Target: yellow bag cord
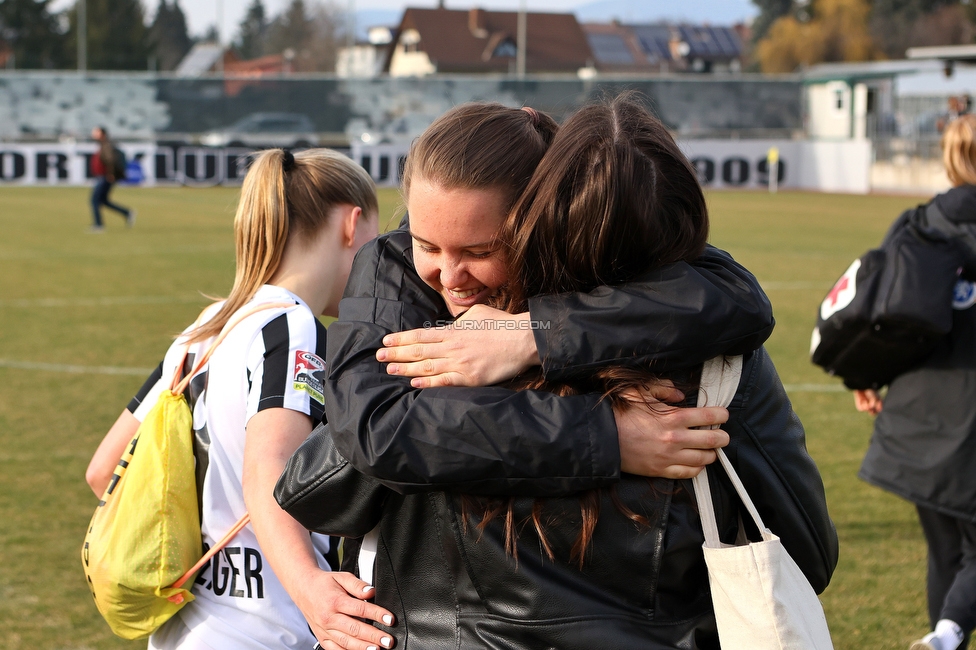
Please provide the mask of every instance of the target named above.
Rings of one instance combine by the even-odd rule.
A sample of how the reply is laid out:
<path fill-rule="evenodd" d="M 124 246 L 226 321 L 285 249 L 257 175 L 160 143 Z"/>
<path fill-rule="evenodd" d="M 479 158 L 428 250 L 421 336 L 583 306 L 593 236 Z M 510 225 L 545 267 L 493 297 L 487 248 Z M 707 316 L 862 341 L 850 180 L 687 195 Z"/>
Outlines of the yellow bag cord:
<path fill-rule="evenodd" d="M 260 311 L 276 308 L 287 308 L 296 307 L 295 303 L 277 302 L 279 303 L 265 303 L 257 305 L 243 312 L 238 312 L 224 327 L 216 339 L 206 351 L 196 362 L 192 370 L 181 380 L 177 381 L 189 350 L 189 345 L 185 349 L 183 359 L 177 367 L 170 390 L 175 395 L 180 395 L 185 391 L 193 376 L 199 372 L 208 362 L 214 351 L 234 327 L 246 318 Z M 173 584 L 171 588 L 179 588 L 218 552 L 226 546 L 229 542 L 250 520 L 250 513 L 245 513 L 222 539 L 212 547 L 208 551 L 202 558 Z M 176 594 L 168 599 L 175 602 L 182 601 L 182 594 Z"/>

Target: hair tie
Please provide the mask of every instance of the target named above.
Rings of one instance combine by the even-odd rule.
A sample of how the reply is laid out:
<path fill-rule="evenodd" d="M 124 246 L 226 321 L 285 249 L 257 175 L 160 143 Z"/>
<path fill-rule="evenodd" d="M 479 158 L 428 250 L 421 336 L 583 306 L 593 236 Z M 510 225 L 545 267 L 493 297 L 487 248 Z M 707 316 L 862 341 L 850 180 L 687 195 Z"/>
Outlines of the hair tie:
<path fill-rule="evenodd" d="M 534 127 L 538 127 L 541 121 L 540 114 L 534 108 L 526 106 L 522 106 L 521 110 L 527 112 L 531 120 Z"/>
<path fill-rule="evenodd" d="M 283 152 L 282 164 L 282 168 L 285 173 L 289 172 L 293 170 L 295 166 L 295 158 L 290 150 L 285 149 Z"/>

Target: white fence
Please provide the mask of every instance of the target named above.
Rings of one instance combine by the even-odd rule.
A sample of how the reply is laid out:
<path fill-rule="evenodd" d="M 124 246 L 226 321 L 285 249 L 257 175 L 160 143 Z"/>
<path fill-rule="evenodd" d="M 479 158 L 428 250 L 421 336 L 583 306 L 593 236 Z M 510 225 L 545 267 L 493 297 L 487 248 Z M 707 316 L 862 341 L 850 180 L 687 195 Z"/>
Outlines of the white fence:
<path fill-rule="evenodd" d="M 692 140 L 680 142 L 681 146 L 698 171 L 700 180 L 706 188 L 765 188 L 769 182 L 768 153 L 773 146 L 779 150 L 778 183 L 779 188 L 848 193 L 866 193 L 870 191 L 871 145 L 869 141 L 842 141 L 834 142 L 791 140 Z"/>
<path fill-rule="evenodd" d="M 871 188 L 871 145 L 869 141 L 824 142 L 784 140 L 688 140 L 680 144 L 696 168 L 702 183 L 707 188 L 761 188 L 768 185 L 770 172 L 767 156 L 771 146 L 779 149 L 778 184 L 779 188 L 866 194 Z M 228 185 L 239 184 L 246 170 L 249 151 L 245 149 L 220 149 L 197 147 L 163 147 L 147 143 L 120 145 L 129 162 L 131 181 L 150 186 L 160 184 L 182 184 L 192 186 Z M 83 185 L 90 181 L 89 165 L 96 148 L 94 144 L 0 144 L 0 185 Z M 407 147 L 400 145 L 362 145 L 353 145 L 350 155 L 366 169 L 381 187 L 398 185 Z"/>

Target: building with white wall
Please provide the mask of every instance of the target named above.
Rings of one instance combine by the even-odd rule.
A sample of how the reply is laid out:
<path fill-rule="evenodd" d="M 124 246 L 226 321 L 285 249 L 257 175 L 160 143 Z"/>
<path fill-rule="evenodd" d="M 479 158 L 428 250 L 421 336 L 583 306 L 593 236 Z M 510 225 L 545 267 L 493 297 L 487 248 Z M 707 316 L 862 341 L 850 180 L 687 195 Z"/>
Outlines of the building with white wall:
<path fill-rule="evenodd" d="M 872 144 L 871 185 L 873 191 L 912 192 L 926 193 L 944 191 L 949 185 L 939 154 L 939 128 L 947 118 L 947 99 L 952 93 L 976 91 L 976 69 L 958 65 L 954 69 L 935 59 L 922 59 L 855 63 L 824 64 L 810 67 L 803 74 L 804 96 L 804 121 L 807 135 L 811 140 L 820 142 L 867 141 Z"/>
<path fill-rule="evenodd" d="M 383 71 L 389 49 L 396 34 L 396 28 L 384 26 L 369 27 L 367 34 L 367 41 L 339 48 L 337 53 L 336 76 L 342 78 L 373 78 L 379 76 Z"/>

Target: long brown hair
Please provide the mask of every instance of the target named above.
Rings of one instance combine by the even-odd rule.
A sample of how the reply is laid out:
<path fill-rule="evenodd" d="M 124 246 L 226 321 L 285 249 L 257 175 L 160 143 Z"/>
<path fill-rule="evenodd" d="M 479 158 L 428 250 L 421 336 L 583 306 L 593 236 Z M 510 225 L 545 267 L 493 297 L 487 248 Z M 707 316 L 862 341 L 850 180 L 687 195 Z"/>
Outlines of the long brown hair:
<path fill-rule="evenodd" d="M 412 144 L 405 163 L 402 179 L 403 197 L 408 198 L 412 180 L 417 176 L 446 189 L 500 189 L 506 197 L 505 210 L 509 210 L 524 190 L 558 130 L 558 124 L 547 115 L 530 108 L 510 108 L 498 103 L 470 102 L 456 106 L 434 121 Z"/>
<path fill-rule="evenodd" d="M 361 207 L 364 219 L 378 214 L 378 203 L 373 182 L 367 173 L 346 156 L 328 149 L 313 149 L 293 154 L 280 149 L 271 149 L 256 155 L 244 180 L 234 223 L 236 268 L 235 282 L 229 295 L 212 319 L 188 333 L 189 342 L 202 341 L 217 335 L 235 312 L 251 300 L 259 288 L 270 280 L 279 267 L 286 245 L 291 238 L 311 238 L 327 223 L 332 206 L 351 205 Z"/>
<path fill-rule="evenodd" d="M 634 94 L 627 94 L 582 108 L 564 123 L 503 228 L 502 241 L 509 245 L 509 282 L 499 306 L 513 313 L 527 310 L 527 297 L 571 291 L 587 292 L 603 285 L 630 281 L 642 272 L 676 261 L 689 261 L 702 255 L 708 236 L 708 215 L 705 199 L 694 170 L 662 123 L 647 111 Z M 539 374 L 521 379 L 519 388 L 544 388 L 560 394 L 600 391 L 618 407 L 632 406 L 624 396 L 626 389 L 644 388 L 656 378 L 648 367 L 608 367 L 587 381 L 555 385 L 544 381 Z M 482 531 L 494 518 L 503 517 L 506 550 L 515 556 L 518 530 L 523 523 L 514 521 L 514 500 L 477 500 L 483 515 L 478 527 Z M 581 566 L 599 517 L 600 489 L 580 494 L 581 530 L 570 553 Z M 536 499 L 530 518 L 545 552 L 554 559 L 543 525 L 544 499 Z M 647 524 L 647 519 L 626 507 L 611 488 L 610 497 L 619 511 L 638 524 Z M 467 497 L 463 509 L 472 508 L 472 498 Z"/>
<path fill-rule="evenodd" d="M 503 239 L 510 243 L 509 267 L 512 289 L 505 306 L 509 310 L 525 310 L 527 296 L 573 291 L 587 291 L 600 285 L 624 283 L 642 271 L 676 261 L 694 259 L 702 254 L 708 237 L 708 219 L 706 201 L 694 170 L 663 124 L 629 93 L 609 101 L 585 106 L 567 120 L 560 131 L 505 225 Z"/>

